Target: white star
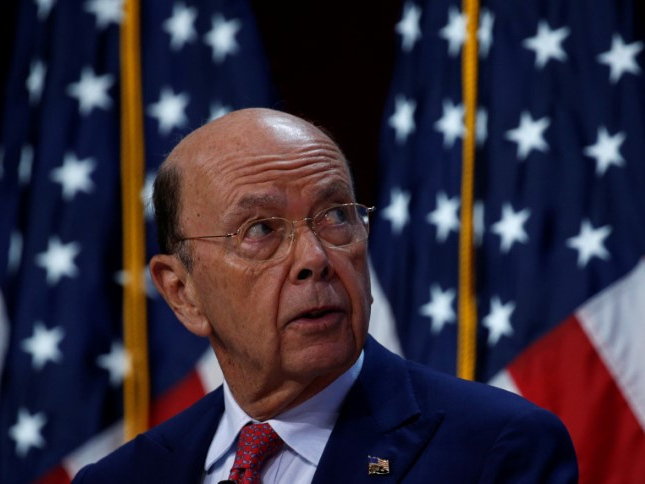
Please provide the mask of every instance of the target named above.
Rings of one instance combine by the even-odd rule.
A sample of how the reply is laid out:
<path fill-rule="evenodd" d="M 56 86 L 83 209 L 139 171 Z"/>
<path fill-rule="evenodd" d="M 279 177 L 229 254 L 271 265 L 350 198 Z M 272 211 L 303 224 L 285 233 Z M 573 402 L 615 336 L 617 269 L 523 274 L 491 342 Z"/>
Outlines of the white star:
<path fill-rule="evenodd" d="M 174 94 L 172 89 L 167 87 L 162 89 L 159 101 L 149 106 L 147 111 L 149 115 L 157 119 L 159 123 L 159 130 L 161 134 L 165 135 L 169 133 L 172 129 L 182 127 L 189 121 L 185 113 L 185 109 L 189 102 L 189 96 L 185 93 Z"/>
<path fill-rule="evenodd" d="M 33 148 L 29 145 L 25 145 L 21 150 L 21 154 L 18 169 L 18 177 L 20 185 L 26 185 L 30 182 L 32 173 L 33 161 Z"/>
<path fill-rule="evenodd" d="M 112 106 L 112 101 L 107 92 L 114 82 L 112 74 L 106 74 L 102 76 L 97 76 L 92 67 L 84 67 L 81 74 L 81 78 L 77 83 L 73 83 L 68 86 L 67 91 L 68 95 L 75 98 L 79 101 L 79 107 L 81 115 L 87 115 L 96 107 L 108 110 Z"/>
<path fill-rule="evenodd" d="M 34 0 L 38 7 L 37 14 L 40 21 L 45 20 L 48 16 L 56 0 Z"/>
<path fill-rule="evenodd" d="M 43 90 L 46 73 L 46 66 L 42 61 L 38 60 L 31 63 L 29 76 L 26 81 L 26 87 L 29 93 L 29 99 L 31 104 L 37 104 L 40 100 Z"/>
<path fill-rule="evenodd" d="M 211 47 L 212 51 L 213 59 L 216 63 L 220 63 L 224 61 L 227 55 L 232 55 L 239 51 L 239 45 L 235 36 L 242 26 L 241 20 L 233 19 L 228 21 L 221 15 L 217 15 L 212 18 L 212 29 L 205 35 L 204 42 Z"/>
<path fill-rule="evenodd" d="M 414 132 L 416 128 L 414 118 L 414 114 L 416 107 L 416 102 L 413 100 L 409 100 L 398 94 L 395 99 L 395 111 L 388 120 L 388 125 L 395 130 L 396 141 L 399 143 L 405 143 L 409 135 Z"/>
<path fill-rule="evenodd" d="M 211 104 L 210 111 L 210 115 L 209 120 L 211 121 L 223 116 L 227 114 L 232 110 L 230 106 L 226 106 L 219 102 L 214 102 L 216 103 Z"/>
<path fill-rule="evenodd" d="M 397 33 L 401 35 L 402 39 L 402 49 L 407 52 L 411 51 L 416 43 L 422 36 L 420 25 L 421 9 L 413 3 L 407 2 L 404 6 L 404 12 L 402 18 L 397 24 L 395 29 Z"/>
<path fill-rule="evenodd" d="M 463 136 L 465 131 L 464 120 L 464 109 L 462 104 L 454 105 L 451 100 L 444 100 L 442 117 L 434 124 L 435 129 L 443 134 L 443 144 L 445 148 L 450 148 L 453 146 L 456 139 Z"/>
<path fill-rule="evenodd" d="M 551 30 L 548 23 L 543 20 L 539 22 L 537 33 L 535 37 L 527 38 L 521 44 L 528 49 L 536 51 L 536 59 L 535 64 L 537 68 L 542 69 L 551 58 L 562 61 L 566 60 L 567 56 L 561 45 L 564 40 L 570 33 L 570 29 L 566 27 L 554 30 Z"/>
<path fill-rule="evenodd" d="M 601 259 L 606 260 L 610 258 L 610 254 L 606 249 L 604 244 L 605 239 L 611 234 L 612 229 L 609 225 L 594 229 L 589 220 L 583 220 L 581 224 L 581 228 L 578 235 L 567 240 L 567 246 L 578 251 L 578 266 L 581 268 L 587 265 L 587 264 L 592 257 L 597 257 Z"/>
<path fill-rule="evenodd" d="M 476 144 L 480 146 L 484 144 L 487 138 L 488 130 L 487 131 L 488 125 L 487 126 L 488 121 L 487 110 L 481 107 L 477 110 L 476 119 Z"/>
<path fill-rule="evenodd" d="M 549 118 L 545 117 L 538 120 L 533 120 L 531 114 L 525 111 L 521 115 L 520 123 L 518 127 L 506 133 L 506 139 L 518 143 L 517 157 L 521 160 L 525 160 L 532 150 L 548 151 L 549 147 L 544 138 L 544 132 L 550 124 Z"/>
<path fill-rule="evenodd" d="M 109 353 L 101 355 L 97 358 L 97 365 L 102 368 L 108 371 L 109 375 L 110 384 L 115 387 L 122 384 L 126 375 L 130 372 L 131 365 L 131 361 L 128 353 L 123 346 L 123 344 L 115 341 L 111 344 L 111 348 Z"/>
<path fill-rule="evenodd" d="M 625 132 L 618 132 L 613 136 L 609 135 L 607 129 L 603 126 L 598 129 L 598 135 L 596 143 L 584 148 L 584 154 L 596 159 L 596 175 L 602 176 L 611 165 L 622 166 L 625 161 L 621 155 L 619 150 L 626 137 Z"/>
<path fill-rule="evenodd" d="M 480 17 L 480 23 L 477 35 L 478 39 L 480 57 L 486 58 L 487 57 L 493 42 L 493 37 L 492 33 L 495 19 L 494 15 L 487 9 L 483 7 Z"/>
<path fill-rule="evenodd" d="M 153 282 L 149 271 L 146 266 L 142 270 L 142 276 L 146 294 L 148 298 L 156 298 L 159 294 L 156 289 L 156 287 Z M 129 274 L 126 270 L 121 270 L 116 273 L 114 279 L 116 283 L 123 287 L 131 283 L 131 279 Z"/>
<path fill-rule="evenodd" d="M 502 336 L 510 336 L 514 333 L 510 320 L 515 308 L 515 303 L 512 302 L 502 305 L 500 298 L 496 296 L 491 299 L 491 307 L 490 312 L 483 320 L 483 326 L 489 329 L 488 340 L 487 342 L 490 347 L 496 344 Z"/>
<path fill-rule="evenodd" d="M 97 25 L 100 29 L 104 29 L 111 23 L 120 24 L 123 18 L 123 0 L 88 0 L 83 7 L 85 11 L 96 16 Z"/>
<path fill-rule="evenodd" d="M 71 201 L 79 191 L 86 193 L 91 193 L 94 188 L 94 184 L 89 175 L 96 169 L 96 162 L 91 158 L 80 160 L 72 153 L 67 153 L 64 158 L 63 165 L 51 171 L 50 178 L 53 181 L 61 184 L 63 191 L 63 199 L 67 201 Z"/>
<path fill-rule="evenodd" d="M 47 422 L 45 414 L 41 412 L 33 415 L 22 406 L 19 410 L 17 422 L 9 429 L 9 437 L 16 442 L 16 453 L 20 458 L 24 458 L 32 447 L 43 448 L 45 445 L 45 441 L 41 433 L 42 429 Z"/>
<path fill-rule="evenodd" d="M 401 233 L 404 227 L 409 222 L 409 209 L 408 209 L 411 196 L 408 192 L 402 191 L 398 188 L 394 188 L 391 190 L 390 205 L 383 210 L 382 217 L 391 222 L 392 226 L 392 231 L 397 235 Z"/>
<path fill-rule="evenodd" d="M 450 232 L 453 231 L 458 232 L 460 223 L 458 213 L 460 203 L 458 197 L 448 199 L 445 192 L 439 192 L 436 197 L 437 207 L 426 216 L 426 221 L 431 224 L 436 225 L 437 229 L 436 238 L 438 242 L 445 242 Z"/>
<path fill-rule="evenodd" d="M 74 262 L 74 258 L 80 253 L 81 249 L 80 244 L 73 242 L 63 245 L 58 237 L 54 236 L 49 238 L 47 251 L 36 255 L 36 264 L 46 270 L 47 274 L 47 282 L 50 286 L 58 283 L 63 276 L 72 278 L 76 276 L 78 272 L 78 268 Z"/>
<path fill-rule="evenodd" d="M 173 4 L 173 12 L 171 17 L 164 21 L 163 26 L 164 30 L 171 35 L 171 48 L 176 51 L 181 50 L 186 43 L 196 40 L 197 34 L 194 25 L 197 15 L 197 9 L 193 7 L 186 7 L 184 3 Z"/>
<path fill-rule="evenodd" d="M 474 203 L 473 210 L 473 227 L 475 243 L 477 246 L 481 245 L 485 231 L 485 226 L 484 217 L 485 211 L 484 204 L 481 200 Z"/>
<path fill-rule="evenodd" d="M 144 209 L 145 218 L 149 221 L 154 219 L 154 207 L 152 198 L 153 196 L 153 190 L 155 178 L 155 173 L 148 173 L 145 180 L 144 185 L 141 191 L 140 196 Z"/>
<path fill-rule="evenodd" d="M 621 36 L 615 33 L 612 38 L 612 45 L 610 50 L 599 55 L 597 60 L 601 63 L 609 65 L 610 69 L 610 81 L 615 84 L 622 76 L 624 72 L 638 74 L 642 71 L 636 61 L 636 55 L 644 48 L 644 44 L 641 40 L 630 44 L 625 44 Z"/>
<path fill-rule="evenodd" d="M 458 55 L 462 46 L 466 39 L 467 17 L 465 14 L 461 14 L 457 8 L 453 6 L 451 6 L 448 12 L 449 17 L 448 22 L 439 32 L 439 36 L 447 40 L 448 42 L 448 52 L 450 56 L 454 57 Z"/>
<path fill-rule="evenodd" d="M 39 371 L 44 367 L 47 362 L 59 362 L 63 356 L 58 346 L 64 337 L 64 331 L 59 327 L 55 327 L 51 329 L 47 329 L 41 321 L 35 323 L 33 335 L 29 338 L 24 339 L 21 343 L 21 348 L 32 356 L 32 366 L 34 370 Z"/>
<path fill-rule="evenodd" d="M 528 236 L 524 228 L 524 224 L 530 216 L 530 210 L 526 209 L 515 212 L 510 204 L 505 203 L 502 208 L 502 218 L 497 222 L 492 225 L 491 231 L 501 237 L 501 241 L 500 250 L 507 253 L 515 242 L 527 242 Z"/>
<path fill-rule="evenodd" d="M 10 238 L 9 248 L 8 253 L 8 257 L 7 270 L 9 274 L 15 274 L 20 266 L 22 260 L 23 248 L 23 238 L 20 232 L 16 231 L 13 231 Z"/>
<path fill-rule="evenodd" d="M 419 308 L 419 313 L 424 316 L 428 316 L 432 319 L 431 326 L 431 332 L 436 335 L 442 330 L 446 323 L 455 322 L 456 316 L 452 306 L 456 293 L 454 289 L 449 289 L 444 292 L 439 285 L 433 284 L 430 290 L 430 301 Z"/>

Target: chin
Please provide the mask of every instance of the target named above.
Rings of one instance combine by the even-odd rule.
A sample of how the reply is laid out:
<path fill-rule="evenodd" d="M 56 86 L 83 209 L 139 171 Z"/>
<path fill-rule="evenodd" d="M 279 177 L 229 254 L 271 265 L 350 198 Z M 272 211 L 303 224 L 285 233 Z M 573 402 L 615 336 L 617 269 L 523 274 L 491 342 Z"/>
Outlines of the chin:
<path fill-rule="evenodd" d="M 314 344 L 286 356 L 284 360 L 284 367 L 287 372 L 298 376 L 302 378 L 316 378 L 328 375 L 336 377 L 351 367 L 360 354 L 361 348 L 357 348 L 354 341 L 350 342 L 330 342 Z"/>

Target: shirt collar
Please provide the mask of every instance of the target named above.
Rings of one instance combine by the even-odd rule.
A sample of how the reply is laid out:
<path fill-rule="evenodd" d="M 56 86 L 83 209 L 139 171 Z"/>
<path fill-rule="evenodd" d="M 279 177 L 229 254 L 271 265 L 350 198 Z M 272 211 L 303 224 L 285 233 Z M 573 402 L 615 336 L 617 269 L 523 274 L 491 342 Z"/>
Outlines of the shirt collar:
<path fill-rule="evenodd" d="M 364 355 L 363 350 L 354 365 L 323 390 L 301 404 L 286 411 L 267 421 L 275 430 L 289 448 L 314 465 L 318 464 L 338 416 L 341 404 L 360 373 L 363 363 Z M 235 400 L 225 380 L 223 384 L 225 410 L 208 451 L 205 466 L 207 471 L 220 460 L 224 458 L 230 449 L 235 446 L 240 431 L 248 422 L 256 422 L 244 412 Z"/>

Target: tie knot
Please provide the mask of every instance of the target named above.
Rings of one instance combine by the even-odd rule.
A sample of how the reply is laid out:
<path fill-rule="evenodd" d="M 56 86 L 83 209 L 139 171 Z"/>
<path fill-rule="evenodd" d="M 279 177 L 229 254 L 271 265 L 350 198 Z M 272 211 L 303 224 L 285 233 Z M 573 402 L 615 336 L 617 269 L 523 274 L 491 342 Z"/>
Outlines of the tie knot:
<path fill-rule="evenodd" d="M 245 477 L 244 482 L 249 478 L 248 482 L 259 482 L 259 471 L 264 460 L 279 450 L 283 446 L 283 441 L 268 423 L 246 425 L 241 431 L 238 441 L 234 465 L 231 471 L 230 479 L 237 482 L 241 477 Z"/>

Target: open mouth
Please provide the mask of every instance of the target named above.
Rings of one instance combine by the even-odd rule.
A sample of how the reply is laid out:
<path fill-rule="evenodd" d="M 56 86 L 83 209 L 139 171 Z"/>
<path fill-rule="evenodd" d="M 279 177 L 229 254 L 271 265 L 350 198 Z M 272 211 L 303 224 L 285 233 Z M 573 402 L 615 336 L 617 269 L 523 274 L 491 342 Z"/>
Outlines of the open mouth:
<path fill-rule="evenodd" d="M 325 307 L 305 311 L 299 314 L 290 321 L 300 321 L 322 321 L 326 320 L 330 318 L 334 318 L 342 312 L 340 308 L 336 307 Z"/>
<path fill-rule="evenodd" d="M 309 312 L 304 313 L 298 317 L 301 319 L 317 319 L 326 316 L 326 315 L 337 311 L 330 309 L 322 309 L 318 310 L 314 310 Z"/>

